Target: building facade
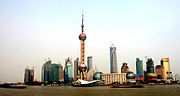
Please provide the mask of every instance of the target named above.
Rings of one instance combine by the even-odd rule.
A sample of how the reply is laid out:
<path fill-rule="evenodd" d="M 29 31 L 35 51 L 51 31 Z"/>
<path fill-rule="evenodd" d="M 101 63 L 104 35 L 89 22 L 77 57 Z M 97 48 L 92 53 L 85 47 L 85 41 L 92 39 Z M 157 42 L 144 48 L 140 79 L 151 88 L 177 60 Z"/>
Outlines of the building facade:
<path fill-rule="evenodd" d="M 50 69 L 50 81 L 53 82 L 58 82 L 59 80 L 59 64 L 51 64 Z"/>
<path fill-rule="evenodd" d="M 164 67 L 163 65 L 156 65 L 155 70 L 156 75 L 157 73 L 157 79 L 165 80 L 165 76 Z"/>
<path fill-rule="evenodd" d="M 79 64 L 79 58 L 76 58 L 74 61 L 74 80 L 76 80 L 79 72 L 78 68 Z"/>
<path fill-rule="evenodd" d="M 138 58 L 136 58 L 136 74 L 141 75 L 143 75 L 143 64 L 142 60 L 141 60 Z"/>
<path fill-rule="evenodd" d="M 117 62 L 117 56 L 116 51 L 116 47 L 114 47 L 113 44 L 110 48 L 110 73 L 118 73 Z"/>
<path fill-rule="evenodd" d="M 51 60 L 46 61 L 43 65 L 42 68 L 41 82 L 49 82 L 50 80 L 50 72 L 51 64 Z"/>
<path fill-rule="evenodd" d="M 148 58 L 148 61 L 146 63 L 147 73 L 154 73 L 154 63 L 152 59 L 153 58 Z"/>
<path fill-rule="evenodd" d="M 87 59 L 87 72 L 89 72 L 89 71 L 92 67 L 92 56 L 88 56 Z"/>
<path fill-rule="evenodd" d="M 73 59 L 69 58 L 65 60 L 66 64 L 65 62 L 64 76 L 64 82 L 67 83 L 72 83 L 73 81 L 73 75 L 72 64 L 72 60 Z"/>
<path fill-rule="evenodd" d="M 24 81 L 25 83 L 29 83 L 34 81 L 34 68 L 31 69 L 27 68 L 26 67 L 24 77 Z"/>
<path fill-rule="evenodd" d="M 102 78 L 103 81 L 104 79 L 104 84 L 108 84 L 117 83 L 123 84 L 121 83 L 126 82 L 126 73 L 104 73 L 106 74 L 101 74 Z"/>
<path fill-rule="evenodd" d="M 171 72 L 170 71 L 169 58 L 170 57 L 163 57 L 161 61 L 161 66 L 162 64 L 164 68 L 165 80 L 167 80 L 170 76 Z"/>
<path fill-rule="evenodd" d="M 63 82 L 64 80 L 64 72 L 63 67 L 60 63 L 59 66 L 59 81 Z"/>
<path fill-rule="evenodd" d="M 123 63 L 123 64 L 121 68 L 121 73 L 125 73 L 129 72 L 129 66 L 128 68 L 127 63 Z"/>

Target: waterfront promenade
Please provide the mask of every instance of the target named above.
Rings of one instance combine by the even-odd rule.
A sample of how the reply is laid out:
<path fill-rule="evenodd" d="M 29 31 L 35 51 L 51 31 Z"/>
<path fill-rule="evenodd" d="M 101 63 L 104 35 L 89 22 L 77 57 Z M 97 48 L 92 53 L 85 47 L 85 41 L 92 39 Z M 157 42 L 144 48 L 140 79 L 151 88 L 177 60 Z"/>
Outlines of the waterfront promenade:
<path fill-rule="evenodd" d="M 165 85 L 167 86 L 161 85 L 152 85 L 150 86 L 145 86 L 145 88 L 110 88 L 110 86 L 89 87 L 80 87 L 62 86 L 56 86 L 58 87 L 52 86 L 47 86 L 43 87 L 39 86 L 29 86 L 25 89 L 16 89 L 4 88 L 0 88 L 0 96 L 180 96 L 180 85 Z"/>

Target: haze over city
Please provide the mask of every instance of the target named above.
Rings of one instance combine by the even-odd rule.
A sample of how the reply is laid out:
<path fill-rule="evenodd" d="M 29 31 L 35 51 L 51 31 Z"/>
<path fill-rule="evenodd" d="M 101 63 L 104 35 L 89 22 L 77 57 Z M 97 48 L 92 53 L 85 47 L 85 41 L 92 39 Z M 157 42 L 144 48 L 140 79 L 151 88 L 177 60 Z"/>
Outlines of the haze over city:
<path fill-rule="evenodd" d="M 152 1 L 135 0 L 131 1 L 117 0 L 110 1 L 106 0 L 75 0 L 77 1 L 69 0 L 52 0 L 54 1 L 42 0 L 1 0 L 0 3 L 0 78 L 0 82 L 22 82 L 24 78 L 24 70 L 27 66 L 31 67 L 35 66 L 35 79 L 40 80 L 41 76 L 41 68 L 46 59 L 50 58 L 55 63 L 60 63 L 64 66 L 65 62 L 65 58 L 71 57 L 73 61 L 78 57 L 80 57 L 80 42 L 78 37 L 81 32 L 81 21 L 82 7 L 84 10 L 84 31 L 87 36 L 86 43 L 86 56 L 93 56 L 93 64 L 96 65 L 98 70 L 104 73 L 110 72 L 110 54 L 109 49 L 112 42 L 117 49 L 117 58 L 118 72 L 120 72 L 120 67 L 124 61 L 127 63 L 131 71 L 135 72 L 136 62 L 136 58 L 138 57 L 143 60 L 144 70 L 146 61 L 145 56 L 152 57 L 155 65 L 159 64 L 162 57 L 170 57 L 170 70 L 175 74 L 180 74 L 180 54 L 180 37 L 180 26 L 180 1 L 176 0 L 150 0 Z"/>

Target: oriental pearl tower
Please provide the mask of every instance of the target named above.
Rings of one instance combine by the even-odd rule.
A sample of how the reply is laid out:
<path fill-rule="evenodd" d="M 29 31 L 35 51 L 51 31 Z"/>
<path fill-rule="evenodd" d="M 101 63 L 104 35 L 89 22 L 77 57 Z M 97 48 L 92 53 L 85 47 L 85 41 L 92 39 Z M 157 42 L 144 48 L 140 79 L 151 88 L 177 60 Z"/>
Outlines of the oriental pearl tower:
<path fill-rule="evenodd" d="M 84 30 L 83 17 L 83 9 L 82 11 L 82 22 L 81 26 L 82 28 L 82 32 L 79 36 L 79 40 L 81 41 L 81 62 L 79 68 L 80 73 L 79 74 L 78 79 L 85 80 L 86 80 L 86 76 L 85 72 L 87 68 L 87 66 L 85 64 L 85 45 L 86 35 L 84 34 Z"/>

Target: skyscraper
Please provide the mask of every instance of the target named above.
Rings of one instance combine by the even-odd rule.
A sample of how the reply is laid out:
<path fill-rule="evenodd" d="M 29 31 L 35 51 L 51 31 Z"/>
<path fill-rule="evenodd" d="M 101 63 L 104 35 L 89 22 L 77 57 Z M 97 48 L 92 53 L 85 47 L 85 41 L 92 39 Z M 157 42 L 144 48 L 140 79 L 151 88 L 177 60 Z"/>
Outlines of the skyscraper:
<path fill-rule="evenodd" d="M 49 82 L 50 80 L 50 72 L 51 60 L 49 60 L 45 62 L 42 67 L 42 76 L 41 79 L 42 77 L 41 81 L 44 82 Z"/>
<path fill-rule="evenodd" d="M 64 80 L 64 72 L 63 67 L 60 63 L 59 66 L 59 81 L 63 82 Z"/>
<path fill-rule="evenodd" d="M 93 76 L 94 72 L 92 64 L 92 56 L 88 56 L 87 59 L 87 66 L 88 64 L 87 73 L 87 80 L 89 81 L 93 80 Z"/>
<path fill-rule="evenodd" d="M 87 72 L 89 72 L 89 71 L 92 67 L 92 56 L 88 56 L 87 59 Z"/>
<path fill-rule="evenodd" d="M 121 73 L 125 73 L 129 72 L 129 66 L 128 68 L 127 63 L 123 63 L 123 64 L 121 68 Z"/>
<path fill-rule="evenodd" d="M 147 63 L 146 61 L 147 73 L 154 73 L 154 63 L 152 59 L 153 58 L 148 58 L 148 59 Z"/>
<path fill-rule="evenodd" d="M 58 82 L 59 80 L 59 64 L 51 64 L 50 69 L 50 81 L 53 82 Z"/>
<path fill-rule="evenodd" d="M 24 77 L 24 81 L 25 83 L 29 83 L 34 81 L 34 68 L 31 69 L 27 68 L 26 67 Z"/>
<path fill-rule="evenodd" d="M 79 58 L 76 58 L 74 61 L 74 78 L 76 81 L 78 74 L 78 70 L 79 62 Z"/>
<path fill-rule="evenodd" d="M 110 73 L 118 73 L 117 66 L 117 60 L 116 47 L 115 47 L 112 45 L 111 44 L 110 51 Z"/>
<path fill-rule="evenodd" d="M 136 58 L 136 74 L 142 75 L 143 73 L 143 65 L 142 60 L 141 60 L 138 58 Z"/>
<path fill-rule="evenodd" d="M 168 76 L 171 74 L 170 69 L 169 61 L 169 57 L 163 57 L 161 61 L 161 65 L 165 66 L 164 67 L 165 76 L 165 80 L 167 80 Z"/>
<path fill-rule="evenodd" d="M 82 32 L 79 36 L 79 40 L 81 41 L 81 63 L 79 67 L 80 75 L 79 73 L 78 79 L 86 80 L 86 75 L 85 70 L 86 72 L 87 67 L 85 63 L 85 45 L 86 35 L 84 34 L 84 30 L 83 17 L 83 11 L 82 14 L 82 23 L 81 28 L 82 26 Z"/>
<path fill-rule="evenodd" d="M 69 58 L 65 60 L 65 64 L 64 75 L 64 82 L 68 83 L 72 83 L 73 81 L 73 75 L 72 64 L 72 60 L 73 59 Z"/>

